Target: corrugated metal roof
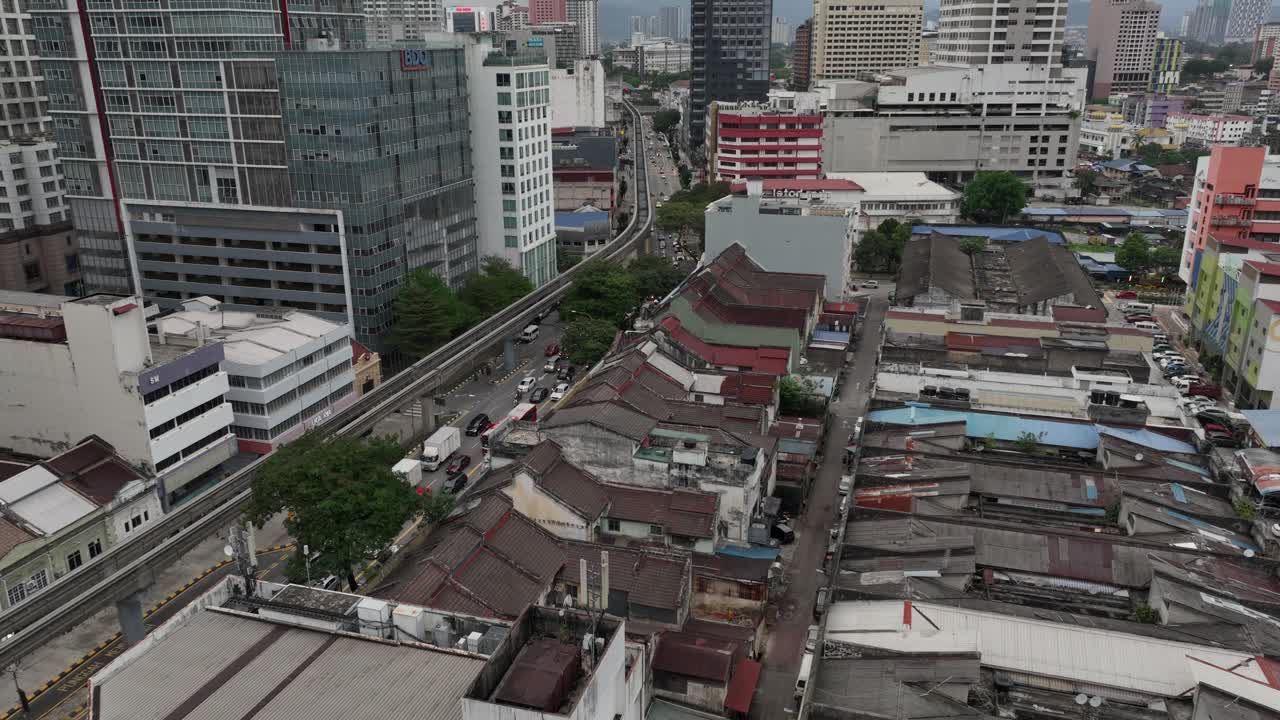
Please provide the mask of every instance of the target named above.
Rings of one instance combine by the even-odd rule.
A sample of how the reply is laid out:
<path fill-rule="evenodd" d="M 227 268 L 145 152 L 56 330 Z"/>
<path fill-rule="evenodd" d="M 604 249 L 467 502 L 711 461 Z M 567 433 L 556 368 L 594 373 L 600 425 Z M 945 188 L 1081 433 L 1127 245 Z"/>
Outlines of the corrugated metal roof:
<path fill-rule="evenodd" d="M 1116 630 L 1067 625 L 1043 620 L 928 603 L 910 603 L 911 628 L 903 632 L 904 603 L 900 601 L 835 602 L 828 611 L 827 632 L 829 638 L 892 651 L 929 652 L 938 647 L 951 649 L 958 638 L 974 638 L 984 666 L 1143 692 L 1170 698 L 1182 694 L 1196 684 L 1190 665 L 1197 659 L 1225 668 L 1236 667 L 1238 672 L 1263 684 L 1267 681 L 1251 654 L 1124 633 Z"/>
<path fill-rule="evenodd" d="M 103 680 L 94 716 L 101 720 L 143 720 L 164 718 L 193 702 L 184 720 L 220 720 L 231 717 L 246 717 L 256 709 L 254 720 L 453 720 L 462 717 L 461 698 L 484 665 L 485 660 L 413 647 L 373 642 L 205 611 L 124 665 L 117 673 Z"/>

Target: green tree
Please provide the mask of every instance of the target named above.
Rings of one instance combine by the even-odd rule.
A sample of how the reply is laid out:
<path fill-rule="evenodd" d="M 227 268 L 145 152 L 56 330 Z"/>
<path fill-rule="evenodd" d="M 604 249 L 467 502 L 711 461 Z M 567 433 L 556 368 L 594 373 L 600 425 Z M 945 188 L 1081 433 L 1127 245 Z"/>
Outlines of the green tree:
<path fill-rule="evenodd" d="M 505 308 L 534 290 L 532 283 L 506 259 L 495 256 L 489 256 L 481 259 L 479 272 L 469 275 L 459 295 L 459 299 L 475 310 L 479 317 L 488 317 Z"/>
<path fill-rule="evenodd" d="M 586 263 L 577 273 L 561 304 L 561 316 L 567 318 L 585 317 L 609 323 L 619 328 L 626 316 L 636 304 L 637 292 L 636 280 L 621 266 L 597 260 Z"/>
<path fill-rule="evenodd" d="M 1028 431 L 1020 433 L 1014 443 L 1015 447 L 1021 452 L 1026 454 L 1033 455 L 1039 453 L 1040 443 L 1044 433 L 1035 433 Z"/>
<path fill-rule="evenodd" d="M 1151 266 L 1155 268 L 1176 268 L 1180 265 L 1182 257 L 1181 249 L 1165 246 L 1159 246 L 1152 249 L 1150 253 Z"/>
<path fill-rule="evenodd" d="M 1255 74 L 1264 77 L 1269 75 L 1274 66 L 1274 57 L 1268 57 L 1258 62 L 1253 65 L 1253 70 Z"/>
<path fill-rule="evenodd" d="M 681 164 L 678 169 L 680 182 L 682 188 L 687 189 L 691 186 L 692 180 L 692 170 L 686 165 Z"/>
<path fill-rule="evenodd" d="M 779 384 L 779 414 L 784 415 L 810 417 L 822 415 L 822 404 L 816 383 L 812 379 L 791 375 L 782 378 Z"/>
<path fill-rule="evenodd" d="M 670 130 L 679 126 L 681 116 L 679 110 L 670 109 L 658 111 L 653 117 L 653 127 L 656 133 L 666 133 Z"/>
<path fill-rule="evenodd" d="M 1151 250 L 1148 240 L 1141 234 L 1136 232 L 1128 235 L 1116 252 L 1115 258 L 1117 264 L 1126 269 L 1139 274 L 1152 266 Z"/>
<path fill-rule="evenodd" d="M 967 218 L 977 222 L 1002 224 L 1017 216 L 1025 206 L 1027 197 L 1027 187 L 1018 177 L 1009 172 L 981 171 L 965 186 L 962 201 L 962 211 Z"/>
<path fill-rule="evenodd" d="M 1181 76 L 1183 80 L 1190 80 L 1206 78 L 1227 70 L 1230 66 L 1228 62 L 1220 59 L 1205 59 L 1197 58 L 1188 61 L 1183 65 Z"/>
<path fill-rule="evenodd" d="M 893 219 L 887 219 L 874 229 L 864 233 L 855 250 L 854 259 L 857 266 L 862 272 L 895 272 L 900 264 L 905 245 L 910 237 L 910 226 Z"/>
<path fill-rule="evenodd" d="M 562 341 L 565 354 L 573 364 L 586 368 L 591 367 L 609 351 L 618 330 L 615 323 L 584 316 L 575 318 L 568 323 Z"/>
<path fill-rule="evenodd" d="M 568 252 L 565 248 L 557 246 L 557 268 L 562 273 L 572 268 L 581 262 L 582 256 Z"/>
<path fill-rule="evenodd" d="M 966 237 L 960 240 L 959 245 L 960 250 L 971 257 L 976 254 L 983 252 L 987 244 L 986 238 L 975 236 L 971 237 Z"/>
<path fill-rule="evenodd" d="M 356 589 L 354 568 L 365 559 L 375 556 L 392 542 L 409 520 L 422 511 L 422 499 L 392 467 L 403 455 L 398 443 L 389 438 L 376 438 L 367 442 L 347 436 L 325 440 L 310 433 L 276 451 L 257 472 L 243 516 L 259 528 L 278 513 L 287 512 L 284 526 L 299 548 L 307 546 L 314 556 L 309 565 L 313 577 L 329 574 L 347 577 L 352 590 Z M 295 565 L 302 559 L 295 556 Z"/>
<path fill-rule="evenodd" d="M 391 347 L 415 358 L 424 357 L 448 341 L 473 321 L 473 311 L 461 301 L 441 279 L 425 268 L 420 268 L 408 276 L 401 287 L 395 303 L 396 318 L 389 337 Z"/>
<path fill-rule="evenodd" d="M 1092 170 L 1077 170 L 1074 177 L 1073 182 L 1074 187 L 1079 191 L 1082 197 L 1087 198 L 1092 195 L 1096 194 L 1098 173 Z"/>
<path fill-rule="evenodd" d="M 656 225 L 660 230 L 679 233 L 682 239 L 686 234 L 700 234 L 705 226 L 705 205 L 700 206 L 693 202 L 679 201 L 674 196 L 657 209 Z"/>
<path fill-rule="evenodd" d="M 637 302 L 642 302 L 651 297 L 661 299 L 683 281 L 687 274 L 674 267 L 666 258 L 649 255 L 642 255 L 633 260 L 626 268 L 634 283 Z"/>

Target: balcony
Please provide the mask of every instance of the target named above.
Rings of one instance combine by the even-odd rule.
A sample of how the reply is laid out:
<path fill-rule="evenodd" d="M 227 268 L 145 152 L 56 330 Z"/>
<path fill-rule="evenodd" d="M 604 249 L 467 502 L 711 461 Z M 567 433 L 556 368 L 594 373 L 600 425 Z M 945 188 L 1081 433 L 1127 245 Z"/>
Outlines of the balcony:
<path fill-rule="evenodd" d="M 1218 194 L 1215 198 L 1215 204 L 1226 206 L 1252 206 L 1256 203 L 1255 199 L 1237 194 Z"/>
<path fill-rule="evenodd" d="M 1214 215 L 1211 219 L 1211 224 L 1215 226 L 1238 227 L 1246 227 L 1251 225 L 1251 220 L 1240 216 L 1220 215 Z"/>

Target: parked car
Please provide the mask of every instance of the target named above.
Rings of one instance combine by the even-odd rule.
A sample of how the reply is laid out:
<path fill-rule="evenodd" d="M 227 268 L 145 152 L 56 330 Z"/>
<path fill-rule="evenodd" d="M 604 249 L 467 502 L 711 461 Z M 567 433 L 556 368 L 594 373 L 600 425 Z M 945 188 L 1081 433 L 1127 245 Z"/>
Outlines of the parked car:
<path fill-rule="evenodd" d="M 839 495 L 848 495 L 851 493 L 853 480 L 851 475 L 843 475 L 839 483 L 838 490 Z"/>
<path fill-rule="evenodd" d="M 537 384 L 537 379 L 531 376 L 525 376 L 520 382 L 517 387 L 517 393 L 523 394 L 531 390 Z"/>
<path fill-rule="evenodd" d="M 1217 447 L 1236 448 L 1241 448 L 1239 440 L 1230 434 L 1215 431 L 1211 432 L 1206 431 L 1206 435 L 1211 444 Z"/>
<path fill-rule="evenodd" d="M 540 403 L 546 400 L 551 391 L 545 387 L 537 387 L 531 392 L 529 399 L 530 403 Z"/>
<path fill-rule="evenodd" d="M 544 351 L 545 357 L 554 357 L 560 354 L 561 349 L 559 343 L 548 343 Z"/>
<path fill-rule="evenodd" d="M 1167 379 L 1179 375 L 1186 374 L 1192 370 L 1184 364 L 1171 364 L 1163 368 L 1163 377 Z"/>
<path fill-rule="evenodd" d="M 1222 392 L 1220 387 L 1209 383 L 1202 382 L 1198 383 L 1193 383 L 1188 389 L 1188 394 L 1208 398 L 1216 399 L 1221 398 Z"/>
<path fill-rule="evenodd" d="M 452 457 L 446 467 L 446 474 L 451 475 L 456 473 L 465 471 L 471 464 L 471 459 L 468 455 L 462 454 L 457 454 Z"/>
<path fill-rule="evenodd" d="M 1214 432 L 1228 435 L 1232 435 L 1231 431 L 1226 427 L 1224 425 L 1212 422 L 1210 422 L 1201 424 L 1207 433 Z"/>
<path fill-rule="evenodd" d="M 1135 291 L 1130 291 L 1126 290 L 1116 292 L 1115 297 L 1118 299 L 1137 299 L 1138 295 Z"/>
<path fill-rule="evenodd" d="M 1190 386 L 1195 381 L 1191 378 L 1186 376 L 1179 376 L 1181 377 L 1172 378 L 1169 382 L 1183 394 L 1186 395 Z"/>
<path fill-rule="evenodd" d="M 861 283 L 861 287 L 865 288 L 872 289 L 878 288 L 878 280 L 865 280 Z"/>
<path fill-rule="evenodd" d="M 553 356 L 548 358 L 542 369 L 546 372 L 555 372 L 559 366 L 559 356 Z"/>
<path fill-rule="evenodd" d="M 828 592 L 828 588 L 823 587 L 818 590 L 816 596 L 813 611 L 813 618 L 818 621 L 826 611 Z"/>
<path fill-rule="evenodd" d="M 553 402 L 561 400 L 567 394 L 569 387 L 569 383 L 562 382 L 557 385 L 550 395 L 550 398 Z"/>
<path fill-rule="evenodd" d="M 1199 412 L 1195 414 L 1196 419 L 1203 424 L 1208 423 L 1214 423 L 1225 426 L 1230 424 L 1231 420 L 1227 412 L 1223 410 L 1215 408 L 1211 408 Z"/>
<path fill-rule="evenodd" d="M 471 418 L 466 427 L 465 434 L 471 437 L 476 436 L 493 426 L 488 415 L 484 413 L 479 413 Z"/>
<path fill-rule="evenodd" d="M 572 365 L 568 365 L 561 368 L 557 373 L 557 379 L 568 382 L 572 381 L 576 372 L 576 368 Z"/>

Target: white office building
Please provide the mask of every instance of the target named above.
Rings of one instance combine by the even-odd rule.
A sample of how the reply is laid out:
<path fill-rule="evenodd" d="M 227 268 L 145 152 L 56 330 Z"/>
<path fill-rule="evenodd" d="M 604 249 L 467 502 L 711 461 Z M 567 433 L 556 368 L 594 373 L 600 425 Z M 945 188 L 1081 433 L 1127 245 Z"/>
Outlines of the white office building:
<path fill-rule="evenodd" d="M 566 7 L 567 21 L 577 24 L 580 58 L 596 58 L 600 57 L 599 26 L 599 0 L 566 0 Z"/>
<path fill-rule="evenodd" d="M 605 95 L 605 72 L 602 62 L 597 59 L 574 60 L 571 68 L 550 70 L 551 106 L 551 128 L 605 127 L 607 121 Z"/>
<path fill-rule="evenodd" d="M 508 54 L 494 49 L 489 40 L 468 38 L 466 50 L 472 149 L 476 194 L 479 256 L 501 256 L 526 275 L 535 286 L 542 286 L 557 275 L 551 151 L 551 109 L 550 70 L 546 57 L 539 54 Z"/>
<path fill-rule="evenodd" d="M 381 42 L 392 42 L 423 39 L 428 33 L 437 32 L 445 28 L 444 6 L 442 0 L 368 0 L 363 4 L 367 35 L 370 40 Z"/>
<path fill-rule="evenodd" d="M 221 343 L 166 344 L 150 339 L 141 298 L 102 294 L 78 298 L 8 292 L 0 294 L 0 354 L 6 372 L 0 374 L 0 428 L 5 428 L 4 441 L 12 451 L 45 457 L 55 448 L 70 446 L 93 434 L 110 443 L 120 455 L 147 472 L 158 474 L 167 507 L 201 485 L 194 480 L 235 454 L 227 373 L 220 368 L 225 353 Z"/>
<path fill-rule="evenodd" d="M 847 3 L 842 0 L 816 0 L 814 7 L 811 75 L 816 80 L 858 79 L 870 74 L 921 65 L 924 8 L 922 0 L 886 0 L 878 4 Z"/>
<path fill-rule="evenodd" d="M 1060 64 L 1068 10 L 1068 0 L 942 0 L 939 10 L 938 35 L 930 54 L 930 62 L 974 65 L 1009 63 Z"/>
<path fill-rule="evenodd" d="M 299 311 L 259 315 L 249 312 L 222 311 L 216 303 L 206 297 L 184 303 L 186 309 L 157 319 L 157 327 L 163 330 L 166 344 L 189 344 L 212 340 L 220 341 L 224 348 L 223 370 L 227 371 L 235 434 L 241 451 L 266 454 L 355 402 L 350 326 L 327 321 Z"/>

